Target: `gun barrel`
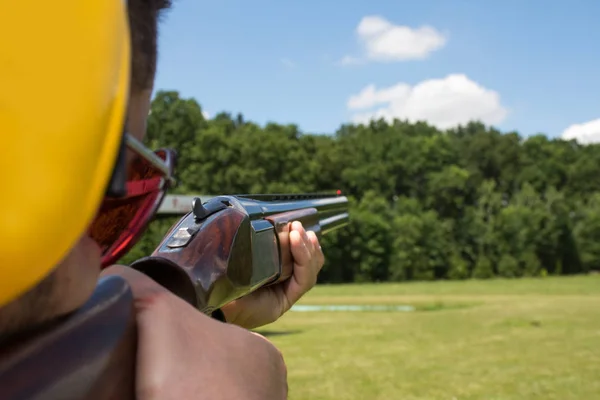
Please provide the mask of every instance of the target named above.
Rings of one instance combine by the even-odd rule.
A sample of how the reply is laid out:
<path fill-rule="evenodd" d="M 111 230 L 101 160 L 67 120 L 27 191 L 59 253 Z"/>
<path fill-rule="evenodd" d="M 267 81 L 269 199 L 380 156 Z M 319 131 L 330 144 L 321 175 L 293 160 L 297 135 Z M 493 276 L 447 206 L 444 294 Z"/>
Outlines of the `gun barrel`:
<path fill-rule="evenodd" d="M 337 195 L 307 194 L 301 194 L 299 195 L 237 195 L 232 197 L 236 198 L 248 213 L 251 220 L 265 218 L 277 214 L 304 209 L 316 209 L 321 219 L 340 214 L 348 211 L 348 200 L 345 196 Z"/>

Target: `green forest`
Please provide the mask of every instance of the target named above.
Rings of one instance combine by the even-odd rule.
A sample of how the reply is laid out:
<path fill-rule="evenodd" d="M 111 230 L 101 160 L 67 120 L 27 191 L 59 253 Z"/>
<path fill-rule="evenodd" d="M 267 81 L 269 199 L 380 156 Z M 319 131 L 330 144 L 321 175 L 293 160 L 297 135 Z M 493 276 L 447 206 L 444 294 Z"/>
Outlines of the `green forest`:
<path fill-rule="evenodd" d="M 369 125 L 343 125 L 332 135 L 303 133 L 297 126 L 272 123 L 262 126 L 225 112 L 205 120 L 200 104 L 194 99 L 181 97 L 177 92 L 163 91 L 156 94 L 149 117 L 146 144 L 152 148 L 172 147 L 180 154 L 176 173 L 180 184 L 171 193 L 190 194 L 293 193 L 341 190 L 350 200 L 350 225 L 321 239 L 327 261 L 319 279 L 321 283 L 399 281 L 561 275 L 587 273 L 600 269 L 600 145 L 581 145 L 576 142 L 549 138 L 542 134 L 524 137 L 517 132 L 502 132 L 475 121 L 445 132 L 425 123 L 372 121 Z M 154 220 L 143 238 L 122 262 L 128 262 L 150 253 L 168 229 L 179 217 Z"/>

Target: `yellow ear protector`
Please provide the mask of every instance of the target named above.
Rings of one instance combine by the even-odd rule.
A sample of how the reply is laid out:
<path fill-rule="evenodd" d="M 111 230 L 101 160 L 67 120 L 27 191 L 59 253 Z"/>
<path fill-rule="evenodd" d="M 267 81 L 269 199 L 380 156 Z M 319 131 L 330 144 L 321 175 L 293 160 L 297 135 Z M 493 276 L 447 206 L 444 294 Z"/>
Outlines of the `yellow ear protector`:
<path fill-rule="evenodd" d="M 0 55 L 0 133 L 3 145 L 0 160 L 0 177 L 3 187 L 0 199 L 0 307 L 36 285 L 57 266 L 84 233 L 94 217 L 108 187 L 109 193 L 122 194 L 126 177 L 124 168 L 115 168 L 115 159 L 122 167 L 124 163 L 123 134 L 129 90 L 130 70 L 130 41 L 126 3 L 122 0 L 60 0 L 54 1 L 16 0 L 2 2 L 0 9 L 0 37 L 4 38 Z"/>

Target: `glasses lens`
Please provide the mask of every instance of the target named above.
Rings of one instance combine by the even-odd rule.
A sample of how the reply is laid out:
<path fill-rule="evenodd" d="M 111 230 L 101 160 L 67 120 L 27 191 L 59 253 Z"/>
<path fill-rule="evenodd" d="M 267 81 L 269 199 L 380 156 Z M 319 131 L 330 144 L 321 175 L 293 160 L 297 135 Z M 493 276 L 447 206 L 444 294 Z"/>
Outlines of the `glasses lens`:
<path fill-rule="evenodd" d="M 164 197 L 166 188 L 164 174 L 153 166 L 145 159 L 137 156 L 130 165 L 128 173 L 127 196 L 123 198 L 106 198 L 103 203 L 96 218 L 91 227 L 90 232 L 91 237 L 96 241 L 101 248 L 103 253 L 102 266 L 105 267 L 118 261 L 137 241 L 153 217 Z M 154 153 L 167 163 L 171 160 L 166 150 L 160 150 Z"/>

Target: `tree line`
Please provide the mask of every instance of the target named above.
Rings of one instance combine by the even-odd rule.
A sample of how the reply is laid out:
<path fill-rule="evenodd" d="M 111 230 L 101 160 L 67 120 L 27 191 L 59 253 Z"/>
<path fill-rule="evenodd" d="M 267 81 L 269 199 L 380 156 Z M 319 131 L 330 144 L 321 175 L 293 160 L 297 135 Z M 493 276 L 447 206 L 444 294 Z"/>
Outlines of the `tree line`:
<path fill-rule="evenodd" d="M 323 237 L 322 242 L 327 261 L 319 279 L 323 282 L 365 282 L 536 276 L 584 273 L 600 269 L 600 145 L 581 145 L 576 142 L 549 138 L 541 134 L 523 138 L 516 132 L 502 132 L 474 121 L 464 126 L 442 131 L 424 122 L 413 123 L 397 120 L 391 123 L 380 120 L 364 125 L 344 124 L 332 136 L 301 133 L 297 126 L 271 123 L 262 126 L 225 112 L 206 120 L 196 99 L 183 98 L 175 91 L 161 91 L 155 96 L 148 122 L 147 144 L 152 148 L 173 147 L 179 152 L 177 175 L 180 184 L 172 193 L 188 194 L 195 193 L 218 194 L 342 191 L 351 201 L 351 221 L 348 227 Z M 126 257 L 124 263 L 149 254 L 177 218 L 155 219 L 141 241 Z"/>

